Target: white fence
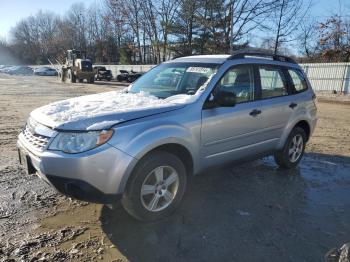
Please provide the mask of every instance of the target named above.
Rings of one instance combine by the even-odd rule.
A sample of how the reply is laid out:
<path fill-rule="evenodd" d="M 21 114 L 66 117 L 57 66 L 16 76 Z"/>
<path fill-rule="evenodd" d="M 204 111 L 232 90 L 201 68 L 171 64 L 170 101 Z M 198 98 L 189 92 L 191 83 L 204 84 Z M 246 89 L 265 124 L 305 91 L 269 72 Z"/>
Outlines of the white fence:
<path fill-rule="evenodd" d="M 308 77 L 314 90 L 319 91 L 334 91 L 342 93 L 349 93 L 350 89 L 350 63 L 312 63 L 308 64 L 301 64 L 301 66 L 304 70 Z"/>

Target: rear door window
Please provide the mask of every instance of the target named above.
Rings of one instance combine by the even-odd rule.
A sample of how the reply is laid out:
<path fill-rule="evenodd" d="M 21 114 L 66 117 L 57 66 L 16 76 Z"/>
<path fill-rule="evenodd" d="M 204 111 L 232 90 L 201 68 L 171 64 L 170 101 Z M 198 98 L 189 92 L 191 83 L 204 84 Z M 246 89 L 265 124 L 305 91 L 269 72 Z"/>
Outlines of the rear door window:
<path fill-rule="evenodd" d="M 261 95 L 262 99 L 277 97 L 284 96 L 288 95 L 287 85 L 286 84 L 286 80 L 282 70 L 280 68 L 271 66 L 259 66 L 259 72 L 261 83 Z"/>
<path fill-rule="evenodd" d="M 290 76 L 292 83 L 293 86 L 296 92 L 300 92 L 307 89 L 307 85 L 306 80 L 303 74 L 298 70 L 292 69 L 288 69 L 288 72 Z"/>

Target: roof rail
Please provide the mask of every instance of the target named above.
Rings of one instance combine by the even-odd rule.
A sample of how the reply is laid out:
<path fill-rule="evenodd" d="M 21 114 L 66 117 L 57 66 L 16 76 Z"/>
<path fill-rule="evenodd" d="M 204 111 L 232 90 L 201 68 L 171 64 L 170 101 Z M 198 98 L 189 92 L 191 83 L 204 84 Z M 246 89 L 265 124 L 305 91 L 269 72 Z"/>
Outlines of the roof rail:
<path fill-rule="evenodd" d="M 241 59 L 247 57 L 256 57 L 267 58 L 271 59 L 275 61 L 285 62 L 297 64 L 297 62 L 293 59 L 289 57 L 285 56 L 268 53 L 263 52 L 251 51 L 238 51 L 230 56 L 228 59 L 228 60 Z"/>

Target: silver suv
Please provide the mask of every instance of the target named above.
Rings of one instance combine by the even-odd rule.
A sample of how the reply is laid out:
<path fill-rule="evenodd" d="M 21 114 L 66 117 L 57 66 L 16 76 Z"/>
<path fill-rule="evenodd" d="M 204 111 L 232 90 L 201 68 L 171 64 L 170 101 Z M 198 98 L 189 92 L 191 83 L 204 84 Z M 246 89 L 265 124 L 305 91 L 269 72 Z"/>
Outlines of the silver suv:
<path fill-rule="evenodd" d="M 315 95 L 301 67 L 289 57 L 248 52 L 232 55 L 207 55 L 178 58 L 161 64 L 148 72 L 125 90 L 102 93 L 60 101 L 37 109 L 32 112 L 18 140 L 20 162 L 25 165 L 29 173 L 36 173 L 45 181 L 67 196 L 91 202 L 113 203 L 119 200 L 130 214 L 141 220 L 153 220 L 168 215 L 176 209 L 184 195 L 188 176 L 198 174 L 207 168 L 241 160 L 258 158 L 273 154 L 277 164 L 284 168 L 294 168 L 303 156 L 305 145 L 315 128 L 316 117 Z"/>

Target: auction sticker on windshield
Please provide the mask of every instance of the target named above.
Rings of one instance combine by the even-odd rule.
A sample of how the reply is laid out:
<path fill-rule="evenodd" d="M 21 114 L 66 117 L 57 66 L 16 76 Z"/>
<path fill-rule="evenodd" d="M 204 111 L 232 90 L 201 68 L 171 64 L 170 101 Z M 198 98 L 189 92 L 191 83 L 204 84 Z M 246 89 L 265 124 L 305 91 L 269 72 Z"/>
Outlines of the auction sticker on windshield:
<path fill-rule="evenodd" d="M 186 72 L 198 73 L 202 73 L 204 74 L 208 73 L 210 69 L 205 67 L 190 67 L 188 68 L 187 68 Z"/>

